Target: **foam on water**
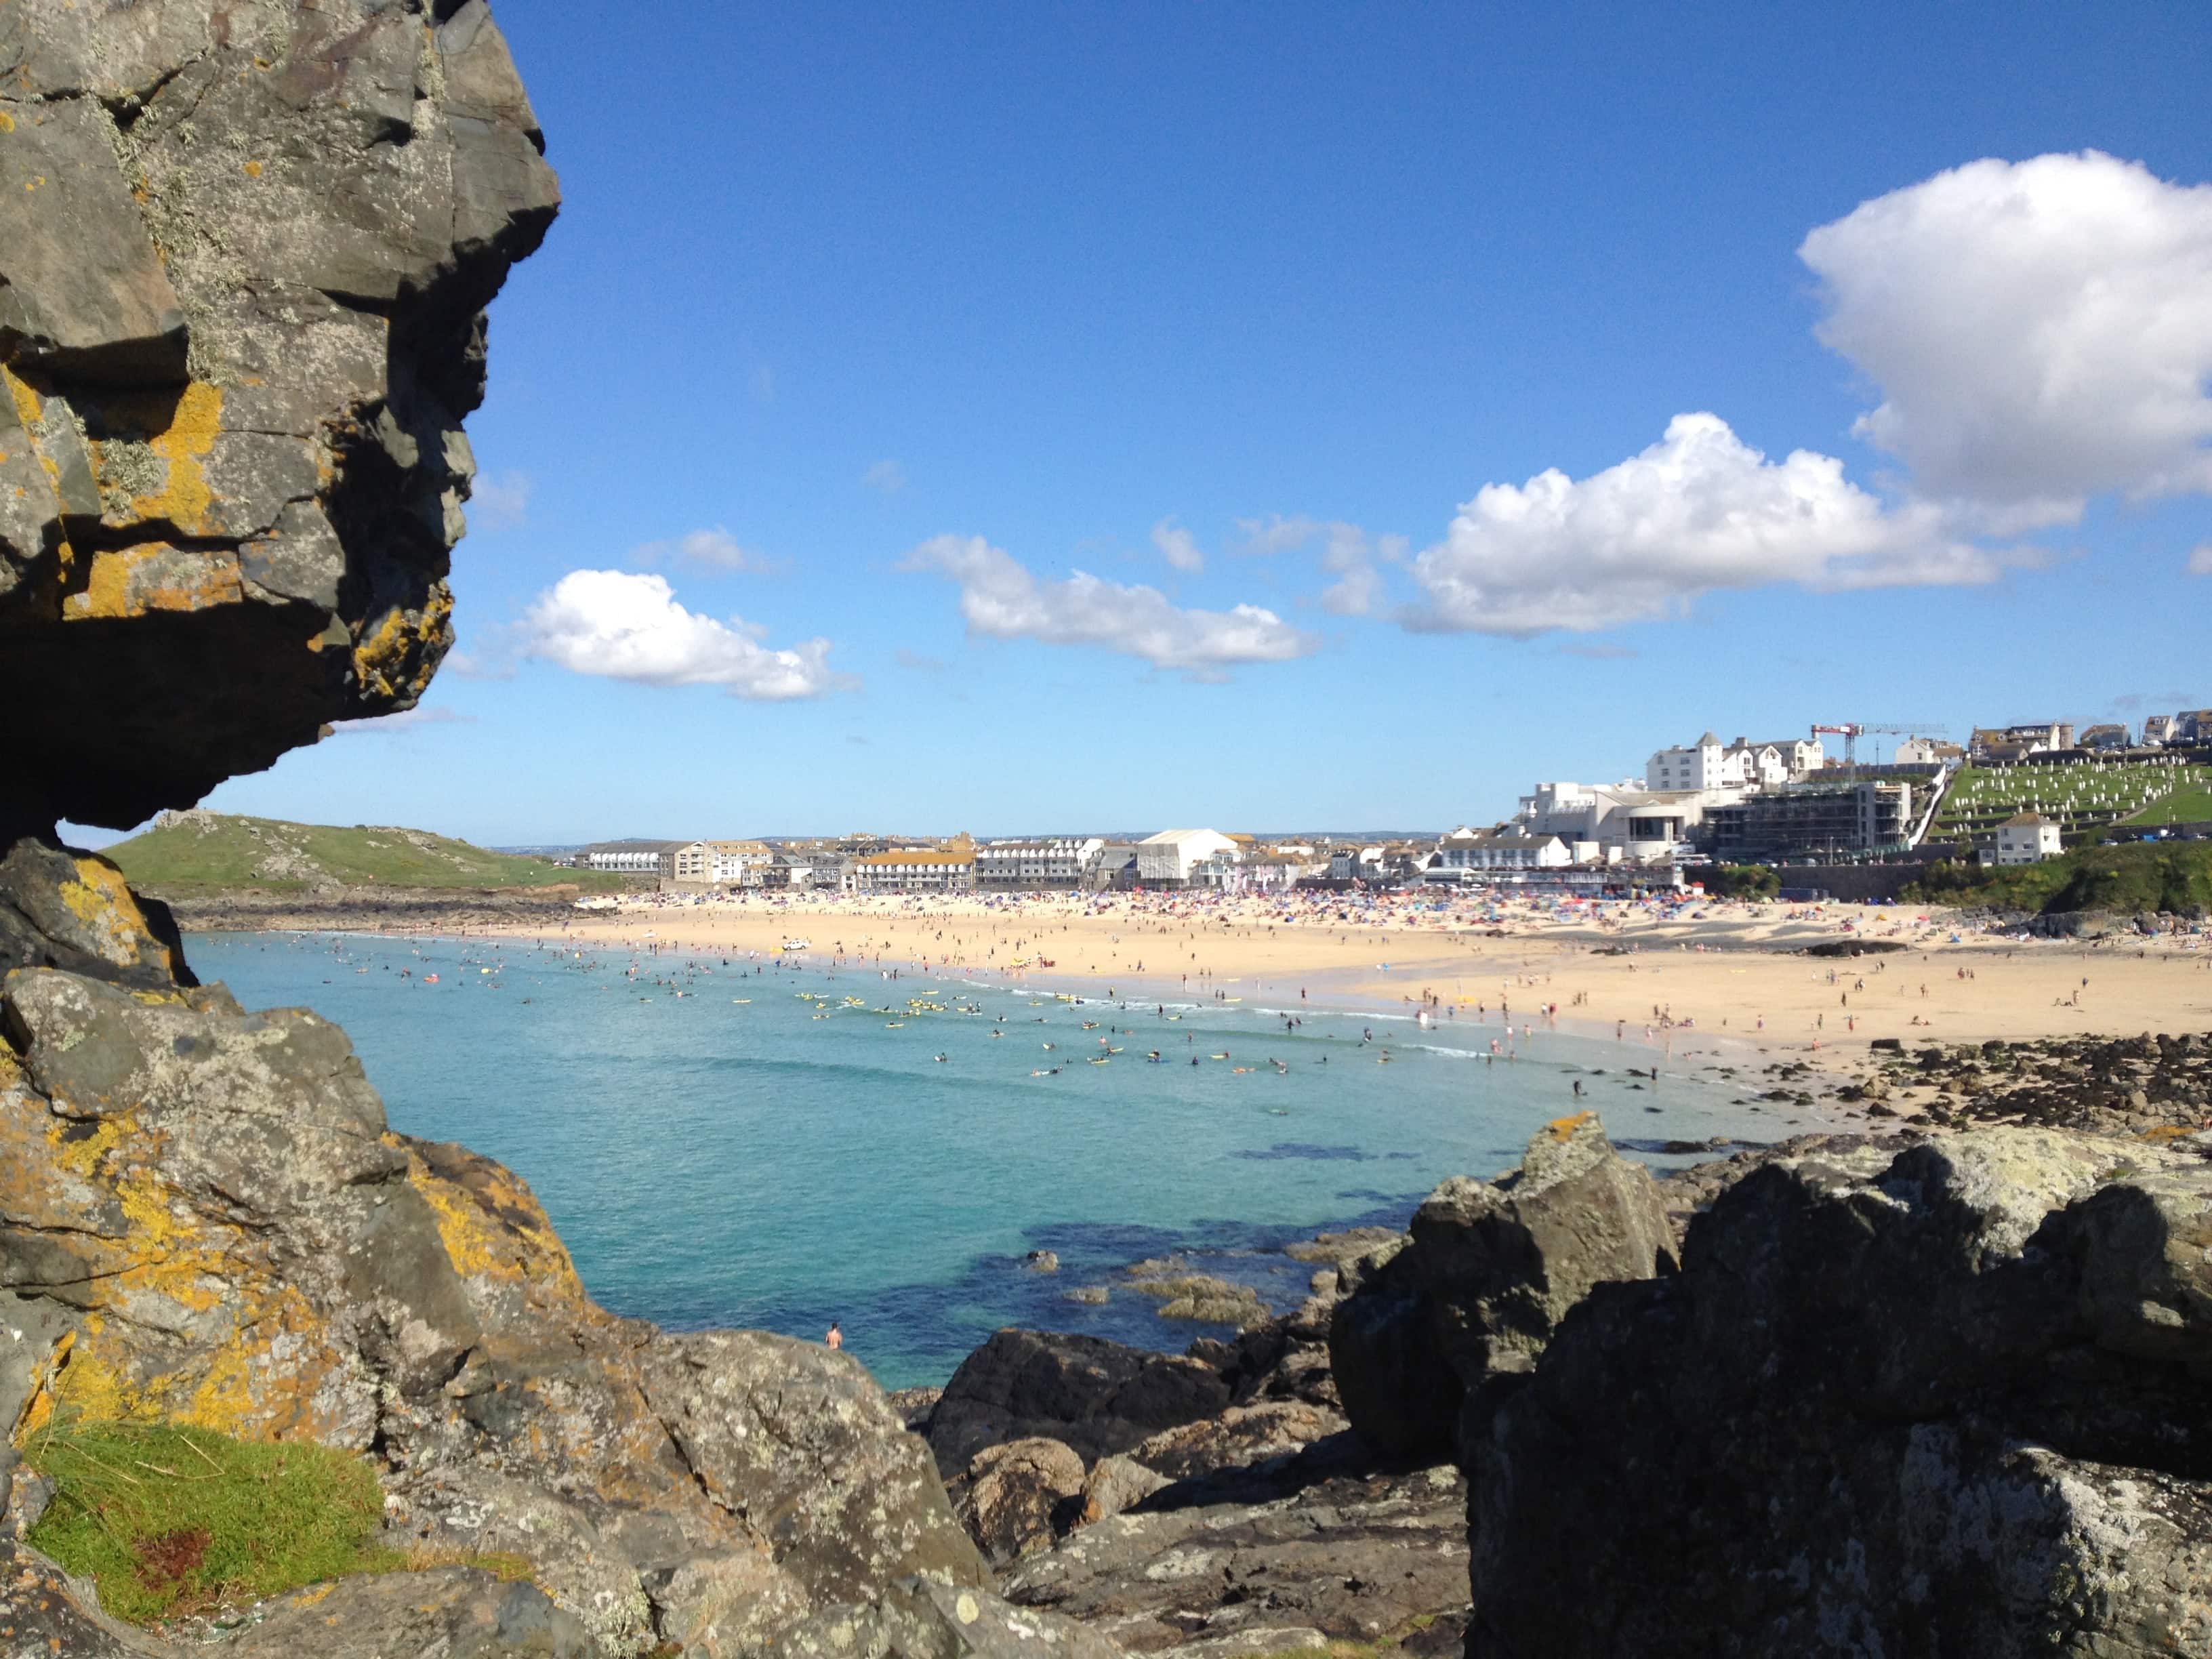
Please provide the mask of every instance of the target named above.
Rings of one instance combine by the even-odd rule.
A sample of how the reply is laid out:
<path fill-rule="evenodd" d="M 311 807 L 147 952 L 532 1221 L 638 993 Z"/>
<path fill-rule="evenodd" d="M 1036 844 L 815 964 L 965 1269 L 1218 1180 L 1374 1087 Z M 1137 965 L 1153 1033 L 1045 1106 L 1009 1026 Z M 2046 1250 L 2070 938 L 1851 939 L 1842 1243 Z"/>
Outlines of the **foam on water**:
<path fill-rule="evenodd" d="M 1402 1222 L 1443 1176 L 1504 1169 L 1542 1121 L 1588 1104 L 1639 1146 L 1788 1133 L 1775 1112 L 1752 1113 L 1721 1083 L 1670 1070 L 1657 1090 L 1620 1074 L 1651 1056 L 1636 1047 L 1516 1027 L 1516 1060 L 1381 1030 L 1384 1012 L 1176 1004 L 1060 1003 L 1050 990 L 962 979 L 789 968 L 732 957 L 541 952 L 525 943 L 236 934 L 194 937 L 187 951 L 203 978 L 226 980 L 248 1007 L 304 1004 L 346 1028 L 399 1131 L 466 1144 L 515 1168 L 538 1193 L 593 1293 L 612 1310 L 679 1327 L 750 1325 L 811 1338 L 839 1318 L 852 1346 L 890 1386 L 939 1381 L 993 1328 L 1024 1322 L 1179 1349 L 1200 1328 L 1158 1321 L 1146 1303 L 1116 1291 L 1104 1307 L 1066 1299 L 1131 1261 L 1182 1249 L 1285 1307 L 1303 1294 L 1310 1267 L 1278 1255 L 1280 1244 L 1328 1225 Z M 1020 1263 L 1030 1249 L 1055 1250 L 1061 1272 L 1040 1275 Z M 1449 1023 L 1462 1042 L 1486 1028 L 1463 1017 Z M 947 1012 L 908 1011 L 908 998 L 944 1002 Z"/>

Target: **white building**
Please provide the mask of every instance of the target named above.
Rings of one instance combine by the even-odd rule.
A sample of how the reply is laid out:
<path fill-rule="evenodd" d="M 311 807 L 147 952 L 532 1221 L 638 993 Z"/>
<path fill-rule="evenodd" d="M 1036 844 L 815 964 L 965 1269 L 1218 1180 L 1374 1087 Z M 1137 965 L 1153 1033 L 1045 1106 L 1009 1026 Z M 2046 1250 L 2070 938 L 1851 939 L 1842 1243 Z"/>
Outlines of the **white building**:
<path fill-rule="evenodd" d="M 1714 733 L 1708 730 L 1692 746 L 1663 749 L 1654 753 L 1646 763 L 1644 786 L 1652 792 L 1703 791 L 1749 783 L 1750 761 L 1749 755 L 1724 747 Z"/>
<path fill-rule="evenodd" d="M 2001 823 L 1996 830 L 1994 845 L 1982 852 L 1981 860 L 1984 865 L 2014 866 L 2033 864 L 2060 854 L 2063 850 L 2060 824 L 2033 813 L 2022 813 Z"/>
<path fill-rule="evenodd" d="M 1232 868 L 1239 855 L 1237 843 L 1228 836 L 1210 830 L 1166 830 L 1139 842 L 1137 848 L 1137 879 L 1143 886 L 1174 888 L 1220 884 L 1206 878 L 1226 867 Z"/>
<path fill-rule="evenodd" d="M 1960 745 L 1935 739 L 1912 736 L 1899 743 L 1894 751 L 1893 763 L 1900 766 L 1920 765 L 1941 765 L 1962 759 L 1966 751 Z"/>
<path fill-rule="evenodd" d="M 757 841 L 716 841 L 705 843 L 708 855 L 708 878 L 717 884 L 759 887 L 775 854 L 766 844 Z"/>
<path fill-rule="evenodd" d="M 1087 884 L 1103 854 L 1106 843 L 1100 838 L 1054 837 L 1043 839 L 1001 841 L 980 844 L 975 850 L 975 879 L 978 889 L 988 890 L 1077 889 Z"/>
<path fill-rule="evenodd" d="M 964 848 L 887 851 L 853 859 L 845 878 L 850 891 L 868 892 L 965 891 L 975 887 L 976 865 L 973 852 Z"/>
<path fill-rule="evenodd" d="M 600 844 L 583 848 L 576 861 L 585 868 L 624 873 L 653 875 L 659 872 L 661 852 L 673 844 L 663 842 L 629 842 Z"/>
<path fill-rule="evenodd" d="M 1748 791 L 1742 787 L 1698 791 L 1653 791 L 1631 782 L 1608 786 L 1588 786 L 1572 782 L 1541 782 L 1530 796 L 1522 798 L 1510 827 L 1515 833 L 1539 837 L 1557 836 L 1567 847 L 1573 864 L 1660 862 L 1674 857 L 1711 808 L 1741 799 Z"/>
<path fill-rule="evenodd" d="M 1446 879 L 1467 879 L 1473 872 L 1564 867 L 1575 860 L 1570 848 L 1557 835 L 1524 835 L 1504 830 L 1477 832 L 1462 829 L 1442 839 L 1428 866 L 1431 873 Z"/>

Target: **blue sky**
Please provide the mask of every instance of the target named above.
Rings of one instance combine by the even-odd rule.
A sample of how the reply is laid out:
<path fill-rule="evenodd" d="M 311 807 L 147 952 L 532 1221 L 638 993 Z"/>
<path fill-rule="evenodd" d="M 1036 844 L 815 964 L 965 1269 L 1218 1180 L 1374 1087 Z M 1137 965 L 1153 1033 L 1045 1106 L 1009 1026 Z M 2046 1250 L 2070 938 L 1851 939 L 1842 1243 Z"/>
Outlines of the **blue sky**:
<path fill-rule="evenodd" d="M 2212 12 L 2200 6 L 1529 7 L 656 5 L 648 27 L 557 0 L 498 0 L 567 197 L 561 221 L 493 308 L 491 398 L 470 426 L 484 483 L 454 565 L 462 647 L 412 720 L 340 735 L 216 793 L 214 806 L 315 821 L 409 823 L 496 843 L 852 830 L 1432 826 L 1501 817 L 1536 778 L 1615 779 L 1705 729 L 1768 738 L 1820 721 L 2076 720 L 2209 702 L 2212 538 Z"/>

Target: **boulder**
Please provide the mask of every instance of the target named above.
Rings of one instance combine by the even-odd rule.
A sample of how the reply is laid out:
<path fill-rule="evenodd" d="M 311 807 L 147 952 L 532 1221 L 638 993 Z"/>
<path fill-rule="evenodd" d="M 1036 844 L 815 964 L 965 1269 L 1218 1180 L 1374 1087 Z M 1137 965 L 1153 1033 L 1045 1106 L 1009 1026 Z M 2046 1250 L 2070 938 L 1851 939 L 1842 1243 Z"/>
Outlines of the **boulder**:
<path fill-rule="evenodd" d="M 1289 1456 L 1310 1444 L 1345 1431 L 1347 1421 L 1335 1412 L 1298 1401 L 1278 1401 L 1231 1407 L 1218 1416 L 1159 1432 L 1141 1442 L 1128 1453 L 1128 1458 L 1170 1480 L 1182 1480 Z"/>
<path fill-rule="evenodd" d="M 1167 1478 L 1129 1456 L 1115 1454 L 1100 1458 L 1085 1476 L 1077 1525 L 1087 1525 L 1121 1513 L 1170 1484 Z"/>
<path fill-rule="evenodd" d="M 1689 1228 L 1680 1275 L 1601 1285 L 1563 1322 L 1531 1375 L 1471 1435 L 1473 1656 L 1938 1653 L 1980 1659 L 2035 1650 L 2112 1655 L 2212 1651 L 2212 1438 L 2201 1380 L 2212 1362 L 2212 1271 L 2207 1255 L 2212 1166 L 2195 1146 L 1991 1127 L 1884 1152 L 1766 1163 L 1723 1193 Z"/>
<path fill-rule="evenodd" d="M 412 707 L 452 641 L 447 570 L 474 468 L 461 423 L 484 394 L 484 307 L 550 226 L 559 198 L 534 116 L 483 0 L 15 0 L 0 21 L 0 705 L 14 709 L 0 847 L 65 817 L 123 829 L 316 738 L 326 723 Z"/>
<path fill-rule="evenodd" d="M 996 1333 L 961 1364 L 932 1413 L 926 1436 L 945 1479 L 956 1478 L 984 1446 L 1039 1436 L 1061 1441 L 1088 1462 L 1109 1453 L 1127 1450 L 1155 1431 L 1216 1414 L 1230 1403 L 1230 1390 L 1216 1370 L 1194 1358 L 1158 1354 L 1090 1336 L 1008 1329 Z"/>
<path fill-rule="evenodd" d="M 1333 1373 L 1348 1418 L 1364 1439 L 1389 1455 L 1417 1458 L 1450 1452 L 1463 1398 L 1492 1377 L 1528 1371 L 1565 1313 L 1598 1283 L 1644 1278 L 1673 1267 L 1674 1238 L 1663 1200 L 1648 1170 L 1615 1154 L 1595 1113 L 1587 1112 L 1549 1124 L 1531 1139 L 1519 1169 L 1492 1183 L 1454 1176 L 1435 1190 L 1415 1213 L 1408 1247 L 1352 1265 L 1358 1289 L 1335 1306 L 1329 1340 Z"/>
<path fill-rule="evenodd" d="M 1004 1564 L 1050 1546 L 1058 1530 L 1074 1520 L 1086 1478 L 1083 1460 L 1061 1441 L 1032 1437 L 984 1448 L 972 1460 L 954 1495 L 955 1511 L 976 1544 L 994 1564 Z"/>

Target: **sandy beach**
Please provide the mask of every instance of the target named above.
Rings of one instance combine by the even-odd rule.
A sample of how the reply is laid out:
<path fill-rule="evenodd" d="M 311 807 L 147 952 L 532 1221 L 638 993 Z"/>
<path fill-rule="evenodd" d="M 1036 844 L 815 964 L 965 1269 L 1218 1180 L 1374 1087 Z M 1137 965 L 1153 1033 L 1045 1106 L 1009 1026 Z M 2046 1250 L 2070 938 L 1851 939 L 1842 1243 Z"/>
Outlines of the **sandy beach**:
<path fill-rule="evenodd" d="M 1942 912 L 1905 908 L 1714 902 L 1553 906 L 1525 901 L 1393 901 L 1121 895 L 645 897 L 609 912 L 576 914 L 563 936 L 596 947 L 720 953 L 775 952 L 800 939 L 810 964 L 1011 980 L 1136 1000 L 1222 1001 L 1289 1009 L 1301 1003 L 1426 1008 L 1439 1028 L 1551 1020 L 1561 1027 L 1668 1046 L 1715 1039 L 1847 1069 L 1879 1038 L 1951 1042 L 2212 1030 L 2212 935 L 2196 933 L 2094 941 L 2023 939 L 1970 928 Z M 1850 957 L 1802 955 L 1808 946 L 1855 941 L 1890 949 Z M 494 930 L 544 939 L 537 929 Z"/>

